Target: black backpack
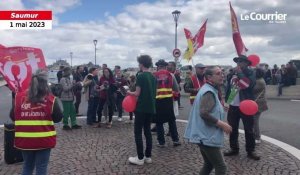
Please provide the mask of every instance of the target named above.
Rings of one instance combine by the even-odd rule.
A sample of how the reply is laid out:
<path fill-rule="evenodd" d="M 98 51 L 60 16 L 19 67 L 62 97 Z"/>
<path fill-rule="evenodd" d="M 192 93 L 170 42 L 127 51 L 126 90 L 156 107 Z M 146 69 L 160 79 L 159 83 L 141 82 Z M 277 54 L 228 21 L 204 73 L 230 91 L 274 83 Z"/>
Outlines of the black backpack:
<path fill-rule="evenodd" d="M 22 152 L 18 149 L 15 148 L 14 145 L 15 132 L 15 128 L 14 124 L 4 124 L 4 157 L 5 161 L 7 164 L 11 164 L 21 162 L 23 161 Z"/>

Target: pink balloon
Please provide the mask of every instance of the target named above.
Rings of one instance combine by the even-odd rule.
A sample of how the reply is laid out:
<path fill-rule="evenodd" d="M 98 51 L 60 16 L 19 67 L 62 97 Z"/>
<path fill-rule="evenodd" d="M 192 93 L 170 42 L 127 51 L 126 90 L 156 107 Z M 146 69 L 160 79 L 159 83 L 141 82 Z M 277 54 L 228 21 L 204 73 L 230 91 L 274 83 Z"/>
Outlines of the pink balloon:
<path fill-rule="evenodd" d="M 260 63 L 260 57 L 254 54 L 248 56 L 248 60 L 251 62 L 251 66 L 255 67 L 256 65 Z"/>
<path fill-rule="evenodd" d="M 129 95 L 125 97 L 122 103 L 122 105 L 123 109 L 127 112 L 132 112 L 136 109 L 136 105 L 137 101 L 136 97 L 131 95 Z"/>
<path fill-rule="evenodd" d="M 256 114 L 258 111 L 258 106 L 256 102 L 252 100 L 243 100 L 240 104 L 239 109 L 240 107 L 240 110 L 243 114 L 251 116 L 252 115 Z"/>

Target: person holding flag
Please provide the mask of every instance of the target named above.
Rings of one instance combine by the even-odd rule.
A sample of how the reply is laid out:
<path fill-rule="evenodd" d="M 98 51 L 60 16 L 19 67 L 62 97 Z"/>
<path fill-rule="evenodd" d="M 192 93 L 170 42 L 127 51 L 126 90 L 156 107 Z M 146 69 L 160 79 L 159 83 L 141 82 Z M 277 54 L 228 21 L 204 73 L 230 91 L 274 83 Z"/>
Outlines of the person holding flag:
<path fill-rule="evenodd" d="M 226 108 L 229 104 L 227 119 L 232 128 L 232 132 L 230 135 L 230 150 L 224 152 L 224 156 L 233 156 L 239 153 L 238 135 L 239 123 L 241 118 L 244 125 L 246 145 L 247 157 L 254 160 L 260 160 L 260 157 L 255 153 L 255 149 L 254 126 L 254 116 L 248 116 L 242 113 L 239 107 L 241 102 L 244 100 L 254 100 L 254 96 L 253 89 L 255 85 L 256 80 L 254 71 L 249 67 L 252 63 L 245 54 L 248 50 L 245 46 L 242 40 L 239 29 L 236 15 L 230 3 L 230 7 L 232 26 L 233 41 L 236 48 L 237 53 L 238 57 L 235 57 L 233 60 L 237 65 L 230 77 L 227 78 L 231 80 L 227 84 L 227 88 L 225 97 L 226 105 L 225 103 Z"/>
<path fill-rule="evenodd" d="M 224 152 L 224 156 L 233 156 L 239 154 L 238 134 L 239 122 L 241 118 L 244 125 L 246 144 L 246 150 L 248 154 L 248 158 L 255 160 L 260 160 L 259 156 L 255 154 L 255 146 L 254 129 L 253 131 L 254 124 L 254 120 L 253 116 L 248 116 L 242 113 L 239 108 L 240 102 L 247 99 L 254 100 L 253 89 L 255 85 L 255 75 L 253 70 L 249 68 L 251 61 L 248 60 L 247 56 L 242 55 L 234 58 L 233 61 L 237 63 L 237 67 L 233 71 L 232 77 L 228 77 L 232 80 L 227 83 L 227 89 L 225 99 L 226 102 L 229 107 L 227 118 L 228 122 L 232 128 L 232 132 L 230 135 L 230 146 L 231 150 Z"/>
<path fill-rule="evenodd" d="M 186 80 L 186 81 L 184 85 L 184 90 L 186 93 L 190 93 L 190 104 L 192 105 L 197 94 L 199 90 L 206 82 L 206 77 L 205 79 L 204 74 L 206 66 L 200 63 L 198 65 L 197 63 L 195 67 L 196 71 L 196 74 L 191 76 L 191 78 Z"/>
<path fill-rule="evenodd" d="M 24 160 L 22 174 L 33 174 L 34 169 L 36 169 L 36 174 L 41 175 L 46 175 L 51 151 L 51 149 L 55 147 L 56 143 L 56 133 L 54 123 L 60 122 L 63 117 L 62 109 L 63 110 L 60 100 L 51 94 L 48 84 L 48 75 L 46 70 L 38 69 L 32 76 L 28 89 L 21 92 L 17 92 L 15 98 L 15 102 L 10 113 L 10 118 L 14 121 L 15 127 L 15 147 L 21 150 Z"/>

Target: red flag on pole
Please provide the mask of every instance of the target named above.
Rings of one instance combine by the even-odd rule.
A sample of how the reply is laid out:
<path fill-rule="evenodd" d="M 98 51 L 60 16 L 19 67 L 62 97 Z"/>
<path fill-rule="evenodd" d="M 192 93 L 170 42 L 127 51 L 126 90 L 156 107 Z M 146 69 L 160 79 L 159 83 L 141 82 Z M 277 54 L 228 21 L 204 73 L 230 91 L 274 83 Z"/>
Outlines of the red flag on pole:
<path fill-rule="evenodd" d="M 206 30 L 206 28 L 207 18 L 206 20 L 201 27 L 195 36 L 192 39 L 192 35 L 191 33 L 188 29 L 184 29 L 185 35 L 188 42 L 188 47 L 184 55 L 184 58 L 188 60 L 188 61 L 191 60 L 192 56 L 196 53 L 197 49 L 203 46 L 204 42 L 204 38 Z"/>
<path fill-rule="evenodd" d="M 204 43 L 204 38 L 206 30 L 206 28 L 207 18 L 206 20 L 197 33 L 194 37 L 193 39 L 194 51 L 195 52 L 196 52 L 198 48 L 202 47 Z"/>
<path fill-rule="evenodd" d="M 232 7 L 230 2 L 229 1 L 230 6 L 231 18 L 232 26 L 233 40 L 237 53 L 239 56 L 242 55 L 246 55 L 246 53 L 248 50 L 244 44 L 241 37 L 239 29 L 236 15 Z"/>
<path fill-rule="evenodd" d="M 188 29 L 184 28 L 184 32 L 185 32 L 186 39 L 192 39 L 192 35 L 190 31 Z"/>
<path fill-rule="evenodd" d="M 7 83 L 9 88 L 14 92 L 18 91 L 22 91 L 26 90 L 29 86 L 32 74 L 39 68 L 46 68 L 45 60 L 41 49 L 28 47 L 5 47 L 1 45 L 0 48 L 0 72 L 3 76 Z"/>
<path fill-rule="evenodd" d="M 185 35 L 187 40 L 188 46 L 184 54 L 184 59 L 187 59 L 185 60 L 189 61 L 193 58 L 192 57 L 194 54 L 193 42 L 192 35 L 190 31 L 188 29 L 184 28 Z"/>

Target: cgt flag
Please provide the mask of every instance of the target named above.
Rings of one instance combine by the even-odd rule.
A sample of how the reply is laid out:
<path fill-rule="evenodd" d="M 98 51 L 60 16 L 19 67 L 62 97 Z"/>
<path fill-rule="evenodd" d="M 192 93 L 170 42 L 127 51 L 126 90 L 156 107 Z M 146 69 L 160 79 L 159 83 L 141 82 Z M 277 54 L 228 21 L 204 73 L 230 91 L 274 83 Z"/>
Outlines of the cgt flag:
<path fill-rule="evenodd" d="M 187 29 L 184 28 L 185 35 L 187 40 L 188 46 L 184 54 L 184 59 L 188 60 L 189 61 L 190 61 L 195 52 L 194 49 L 193 45 L 193 41 L 191 32 Z"/>
<path fill-rule="evenodd" d="M 192 35 L 191 33 L 188 29 L 184 29 L 185 35 L 188 43 L 188 47 L 186 51 L 185 50 L 184 59 L 185 59 L 189 61 L 191 60 L 193 55 L 195 54 L 198 49 L 199 48 L 203 46 L 204 42 L 204 38 L 206 30 L 206 28 L 207 18 L 206 20 L 201 27 L 195 36 L 192 39 Z"/>
<path fill-rule="evenodd" d="M 14 92 L 18 92 L 26 90 L 29 86 L 31 78 L 33 72 L 40 68 L 46 68 L 46 65 L 43 54 L 41 49 L 29 47 L 5 47 L 2 45 L 0 45 L 0 72 L 3 76 L 7 83 L 9 88 Z"/>
<path fill-rule="evenodd" d="M 246 55 L 246 53 L 248 50 L 245 46 L 242 40 L 239 29 L 236 15 L 232 7 L 230 2 L 229 1 L 230 7 L 231 16 L 232 28 L 233 40 L 237 53 L 239 56 L 242 55 Z"/>

